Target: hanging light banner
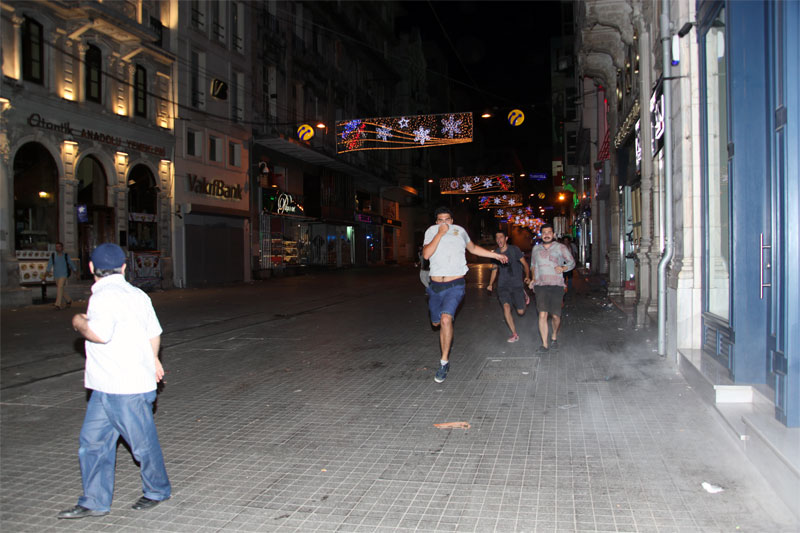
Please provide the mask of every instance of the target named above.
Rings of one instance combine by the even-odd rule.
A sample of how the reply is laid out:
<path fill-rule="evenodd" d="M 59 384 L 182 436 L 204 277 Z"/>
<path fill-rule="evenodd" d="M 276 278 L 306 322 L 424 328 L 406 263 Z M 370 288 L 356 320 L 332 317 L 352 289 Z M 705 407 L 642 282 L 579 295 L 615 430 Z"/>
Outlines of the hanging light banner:
<path fill-rule="evenodd" d="M 358 119 L 336 122 L 337 152 L 342 153 L 364 150 L 421 148 L 472 142 L 473 120 L 471 112 L 446 114 Z"/>
<path fill-rule="evenodd" d="M 513 192 L 513 181 L 511 175 L 500 174 L 498 175 L 483 175 L 452 178 L 444 178 L 440 179 L 440 194 L 479 194 L 496 192 L 501 193 Z"/>
<path fill-rule="evenodd" d="M 528 206 L 529 207 L 503 208 L 499 209 L 493 214 L 497 218 L 503 218 L 509 220 L 514 217 L 533 217 L 533 208 Z"/>
<path fill-rule="evenodd" d="M 499 195 L 481 196 L 479 200 L 479 209 L 489 209 L 513 207 L 522 205 L 522 194 L 505 194 Z"/>

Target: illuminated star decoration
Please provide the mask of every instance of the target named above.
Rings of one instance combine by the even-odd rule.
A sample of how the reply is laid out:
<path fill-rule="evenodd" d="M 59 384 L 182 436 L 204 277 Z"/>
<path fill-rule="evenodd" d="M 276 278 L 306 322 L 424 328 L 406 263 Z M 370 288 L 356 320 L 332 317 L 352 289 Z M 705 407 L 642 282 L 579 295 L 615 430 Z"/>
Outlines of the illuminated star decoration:
<path fill-rule="evenodd" d="M 455 120 L 454 115 L 449 115 L 448 119 L 442 119 L 441 122 L 443 125 L 442 131 L 444 134 L 448 134 L 451 139 L 455 136 L 453 135 L 460 132 L 460 126 L 463 120 Z"/>
<path fill-rule="evenodd" d="M 473 118 L 471 113 L 456 113 L 445 115 L 425 115 L 356 119 L 336 122 L 337 153 L 365 150 L 423 148 L 472 142 Z M 451 125 L 446 131 L 441 128 L 442 123 L 446 128 Z"/>
<path fill-rule="evenodd" d="M 505 174 L 498 174 L 494 175 L 483 175 L 452 178 L 440 178 L 440 194 L 473 194 L 496 193 L 504 193 L 513 192 L 513 181 L 511 175 Z M 469 185 L 468 189 L 464 185 Z"/>
<path fill-rule="evenodd" d="M 485 209 L 510 208 L 522 205 L 522 194 L 503 194 L 501 195 L 491 195 L 481 196 L 479 199 L 479 209 Z"/>

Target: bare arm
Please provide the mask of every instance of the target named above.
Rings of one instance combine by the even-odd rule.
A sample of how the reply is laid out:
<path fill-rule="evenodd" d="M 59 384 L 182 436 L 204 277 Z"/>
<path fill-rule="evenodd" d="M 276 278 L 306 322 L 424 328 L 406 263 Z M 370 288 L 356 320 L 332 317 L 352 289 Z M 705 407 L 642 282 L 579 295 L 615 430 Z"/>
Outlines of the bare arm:
<path fill-rule="evenodd" d="M 97 334 L 93 332 L 89 326 L 88 316 L 84 313 L 80 313 L 73 316 L 72 323 L 74 330 L 80 333 L 83 337 L 91 342 L 101 344 L 105 344 L 107 341 L 102 340 Z"/>
<path fill-rule="evenodd" d="M 160 342 L 160 336 L 157 336 L 150 339 L 150 343 L 153 351 L 155 363 L 156 375 L 156 381 L 159 382 L 163 379 L 164 375 L 164 370 L 161 362 L 159 358 Z"/>
<path fill-rule="evenodd" d="M 524 257 L 521 257 L 520 260 L 524 270 L 524 282 L 527 283 L 530 279 L 530 270 L 528 265 Z"/>
<path fill-rule="evenodd" d="M 477 245 L 472 241 L 466 244 L 466 249 L 471 253 L 477 256 L 484 257 L 497 260 L 504 264 L 508 263 L 508 257 L 505 255 L 492 252 L 481 247 Z"/>
<path fill-rule="evenodd" d="M 491 270 L 491 274 L 489 282 L 487 287 L 487 291 L 491 292 L 493 289 L 494 282 L 497 276 L 498 272 L 497 267 L 493 266 Z"/>
<path fill-rule="evenodd" d="M 438 232 L 431 241 L 431 242 L 424 246 L 422 251 L 423 259 L 428 260 L 435 253 L 439 243 L 444 235 L 449 231 L 449 224 L 443 223 L 439 225 Z"/>

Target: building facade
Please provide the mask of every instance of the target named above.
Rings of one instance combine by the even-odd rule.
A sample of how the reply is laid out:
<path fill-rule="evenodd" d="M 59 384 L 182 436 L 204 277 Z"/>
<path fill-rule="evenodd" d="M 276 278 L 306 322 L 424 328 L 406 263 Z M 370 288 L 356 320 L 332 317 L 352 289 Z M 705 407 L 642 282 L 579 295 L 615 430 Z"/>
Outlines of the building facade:
<path fill-rule="evenodd" d="M 251 280 L 250 167 L 250 146 L 254 89 L 251 77 L 253 54 L 254 4 L 249 2 L 172 1 L 180 22 L 176 39 L 178 88 L 177 95 L 178 109 L 175 130 L 175 202 L 172 216 L 175 260 L 174 283 L 179 287 L 247 281 Z"/>
<path fill-rule="evenodd" d="M 800 23 L 800 4 L 790 1 L 715 1 L 669 0 L 661 1 L 577 1 L 580 73 L 618 98 L 606 107 L 611 141 L 608 166 L 597 155 L 595 168 L 610 169 L 611 198 L 619 194 L 618 208 L 613 208 L 609 240 L 623 243 L 609 261 L 620 265 L 609 272 L 609 286 L 623 287 L 629 253 L 635 261 L 637 324 L 659 327 L 659 353 L 674 359 L 688 380 L 703 390 L 744 443 L 746 452 L 773 487 L 794 509 L 800 482 L 796 451 L 800 433 L 800 345 L 797 337 L 800 314 L 797 266 L 800 252 L 798 194 L 800 159 L 800 99 L 795 89 L 800 63 L 797 28 Z M 628 219 L 640 228 L 629 252 L 625 249 Z"/>
<path fill-rule="evenodd" d="M 0 177 L 3 216 L 0 220 L 0 246 L 4 305 L 31 303 L 31 294 L 23 288 L 38 281 L 29 258 L 45 256 L 59 240 L 73 259 L 80 260 L 81 277 L 89 277 L 88 260 L 93 247 L 106 241 L 122 245 L 130 255 L 130 278 L 139 285 L 160 284 L 163 277 L 171 278 L 172 266 L 170 212 L 172 197 L 175 104 L 174 81 L 175 56 L 169 42 L 178 19 L 170 4 L 160 2 L 84 3 L 75 6 L 57 3 L 4 1 L 0 6 L 2 17 L 2 94 L 0 100 L 2 119 Z"/>

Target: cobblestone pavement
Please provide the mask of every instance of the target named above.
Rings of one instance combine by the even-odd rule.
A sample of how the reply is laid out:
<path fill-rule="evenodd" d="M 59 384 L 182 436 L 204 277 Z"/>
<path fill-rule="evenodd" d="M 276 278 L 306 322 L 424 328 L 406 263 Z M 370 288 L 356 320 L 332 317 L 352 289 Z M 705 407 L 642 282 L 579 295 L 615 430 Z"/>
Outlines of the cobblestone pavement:
<path fill-rule="evenodd" d="M 0 525 L 3 531 L 349 531 L 593 531 L 662 532 L 720 531 L 789 532 L 800 528 L 741 452 L 712 411 L 685 382 L 672 363 L 656 356 L 654 331 L 635 332 L 627 326 L 625 316 L 587 283 L 568 297 L 559 349 L 539 357 L 534 307 L 517 322 L 521 341 L 510 345 L 498 302 L 471 282 L 457 319 L 450 375 L 442 385 L 432 381 L 438 358 L 438 335 L 429 325 L 424 292 L 413 269 L 390 267 L 301 276 L 230 287 L 153 293 L 153 300 L 164 327 L 162 358 L 168 373 L 155 416 L 173 488 L 173 498 L 150 511 L 133 511 L 130 506 L 141 494 L 139 472 L 125 446 L 118 448 L 115 498 L 110 516 L 57 521 L 56 512 L 74 505 L 81 491 L 77 442 L 87 396 L 82 384 L 82 356 L 66 312 L 40 306 L 2 311 L 2 400 L 0 471 Z M 433 424 L 466 421 L 470 429 L 439 429 Z M 725 491 L 713 495 L 700 487 L 703 481 L 721 486 Z"/>

